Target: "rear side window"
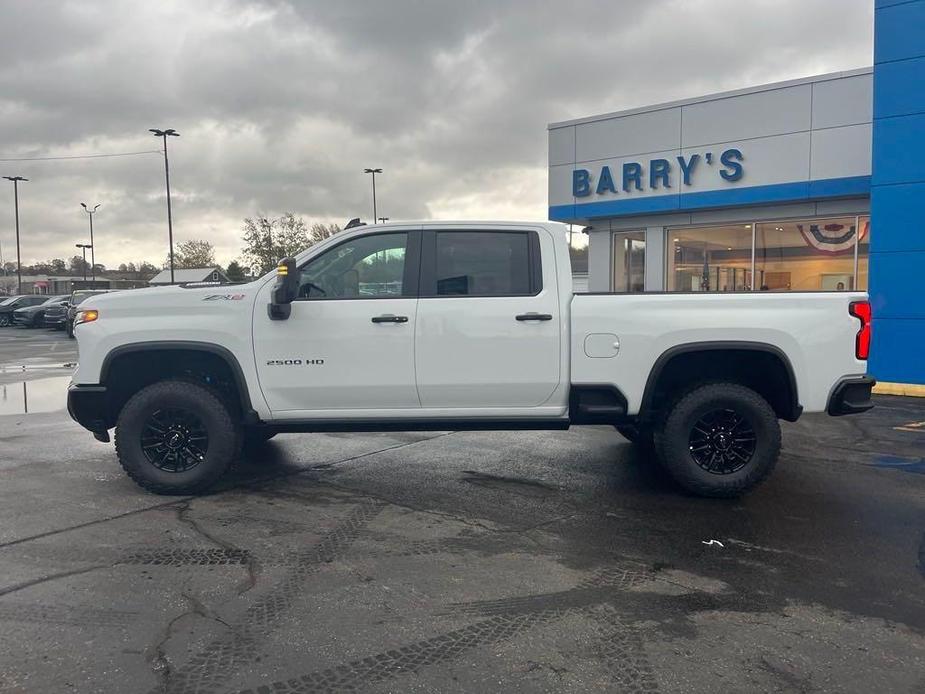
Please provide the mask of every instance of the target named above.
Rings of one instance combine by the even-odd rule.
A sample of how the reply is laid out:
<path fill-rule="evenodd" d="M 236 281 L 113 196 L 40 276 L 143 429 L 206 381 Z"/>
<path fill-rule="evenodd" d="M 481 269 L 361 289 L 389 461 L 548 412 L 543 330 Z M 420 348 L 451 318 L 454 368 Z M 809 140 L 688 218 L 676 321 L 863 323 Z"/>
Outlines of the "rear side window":
<path fill-rule="evenodd" d="M 441 231 L 436 233 L 434 266 L 435 282 L 435 295 L 440 296 L 520 296 L 537 294 L 540 288 L 538 241 L 533 232 L 463 232 Z"/>

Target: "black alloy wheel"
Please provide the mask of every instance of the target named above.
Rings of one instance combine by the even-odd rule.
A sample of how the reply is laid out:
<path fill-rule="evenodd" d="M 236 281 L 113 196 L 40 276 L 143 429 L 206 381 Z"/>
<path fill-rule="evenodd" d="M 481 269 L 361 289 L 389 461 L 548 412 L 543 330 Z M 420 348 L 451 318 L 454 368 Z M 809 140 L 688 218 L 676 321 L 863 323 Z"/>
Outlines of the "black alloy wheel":
<path fill-rule="evenodd" d="M 677 395 L 675 400 L 665 407 L 655 431 L 655 450 L 661 466 L 687 491 L 703 496 L 728 498 L 739 496 L 761 483 L 773 469 L 780 454 L 781 434 L 777 413 L 759 393 L 739 383 L 715 382 L 696 386 Z"/>
<path fill-rule="evenodd" d="M 10 325 L 10 316 L 7 314 L 0 314 L 0 327 L 6 327 Z"/>
<path fill-rule="evenodd" d="M 734 473 L 746 466 L 755 454 L 757 443 L 757 438 L 754 428 L 745 415 L 733 409 L 725 408 L 710 411 L 700 417 L 692 427 L 689 437 L 690 455 L 699 467 L 712 474 L 723 475 Z"/>
<path fill-rule="evenodd" d="M 194 468 L 204 460 L 209 447 L 209 439 L 207 430 L 199 418 L 191 411 L 180 408 L 169 408 L 154 411 L 145 422 L 140 433 L 142 451 L 149 462 L 158 469 L 167 472 L 185 472 Z"/>

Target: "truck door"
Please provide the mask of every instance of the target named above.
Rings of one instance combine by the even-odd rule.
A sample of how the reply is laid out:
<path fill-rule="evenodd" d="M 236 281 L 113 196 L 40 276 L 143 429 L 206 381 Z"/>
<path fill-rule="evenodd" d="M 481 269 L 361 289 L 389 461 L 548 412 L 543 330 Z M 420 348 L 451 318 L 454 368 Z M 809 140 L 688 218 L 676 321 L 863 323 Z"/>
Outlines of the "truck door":
<path fill-rule="evenodd" d="M 261 388 L 271 410 L 280 418 L 336 417 L 339 411 L 376 410 L 420 407 L 414 376 L 414 346 L 420 249 L 420 231 L 386 231 L 374 234 L 366 231 L 329 248 L 300 267 L 300 295 L 292 304 L 289 320 L 270 320 L 264 307 L 269 301 L 272 282 L 261 291 L 254 317 L 254 345 Z"/>
<path fill-rule="evenodd" d="M 552 238 L 535 230 L 446 230 L 424 230 L 422 249 L 421 297 L 419 301 L 415 351 L 418 390 L 423 408 L 521 408 L 542 405 L 558 387 L 560 376 L 560 316 Z"/>

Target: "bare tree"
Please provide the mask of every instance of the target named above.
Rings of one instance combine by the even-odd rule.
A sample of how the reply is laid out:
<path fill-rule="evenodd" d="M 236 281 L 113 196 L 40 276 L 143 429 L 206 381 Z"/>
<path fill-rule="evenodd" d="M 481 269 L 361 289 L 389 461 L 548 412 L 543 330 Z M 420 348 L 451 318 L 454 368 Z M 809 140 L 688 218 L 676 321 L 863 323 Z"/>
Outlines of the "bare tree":
<path fill-rule="evenodd" d="M 272 269 L 281 258 L 298 254 L 315 243 L 329 237 L 341 229 L 336 225 L 313 224 L 310 229 L 303 219 L 290 212 L 276 218 L 261 216 L 244 219 L 242 256 L 245 262 L 256 275 L 262 274 Z"/>

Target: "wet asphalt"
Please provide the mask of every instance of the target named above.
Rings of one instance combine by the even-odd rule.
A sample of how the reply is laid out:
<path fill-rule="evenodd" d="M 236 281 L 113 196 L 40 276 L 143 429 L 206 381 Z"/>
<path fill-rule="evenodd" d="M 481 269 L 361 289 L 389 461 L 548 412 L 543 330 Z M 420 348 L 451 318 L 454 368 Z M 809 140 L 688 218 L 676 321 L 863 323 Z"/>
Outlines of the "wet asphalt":
<path fill-rule="evenodd" d="M 0 692 L 459 692 L 560 691 L 725 692 L 925 692 L 925 400 L 881 396 L 873 412 L 855 417 L 808 416 L 784 427 L 784 450 L 769 482 L 739 501 L 705 500 L 684 495 L 613 429 L 581 426 L 566 432 L 415 433 L 283 435 L 245 456 L 219 490 L 199 498 L 161 498 L 139 490 L 120 472 L 112 446 L 96 443 L 63 412 L 68 364 L 77 360 L 73 341 L 44 330 L 0 329 L 0 569 Z"/>

